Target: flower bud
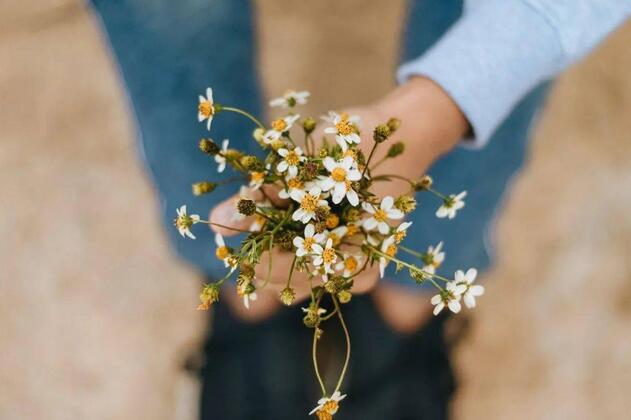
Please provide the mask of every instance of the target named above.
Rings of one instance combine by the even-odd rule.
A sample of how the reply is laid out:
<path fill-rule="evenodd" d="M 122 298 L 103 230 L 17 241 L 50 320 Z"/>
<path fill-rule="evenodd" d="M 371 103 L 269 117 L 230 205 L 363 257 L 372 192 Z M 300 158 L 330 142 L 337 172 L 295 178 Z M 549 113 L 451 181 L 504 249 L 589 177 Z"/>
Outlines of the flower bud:
<path fill-rule="evenodd" d="M 337 293 L 337 297 L 340 303 L 344 304 L 349 303 L 352 297 L 352 293 L 350 291 L 346 290 L 343 290 Z"/>
<path fill-rule="evenodd" d="M 287 287 L 280 291 L 280 296 L 279 296 L 282 303 L 288 306 L 292 304 L 294 302 L 296 294 L 294 289 L 290 287 Z"/>
<path fill-rule="evenodd" d="M 302 125 L 305 133 L 308 134 L 312 133 L 315 129 L 317 124 L 316 120 L 310 117 L 309 117 L 304 120 Z"/>
<path fill-rule="evenodd" d="M 241 156 L 240 162 L 241 166 L 243 166 L 246 170 L 257 171 L 261 171 L 264 169 L 264 165 L 256 156 L 252 155 L 246 155 L 242 157 Z"/>
<path fill-rule="evenodd" d="M 318 155 L 320 158 L 324 158 L 328 156 L 328 151 L 325 147 L 321 147 L 318 153 Z"/>
<path fill-rule="evenodd" d="M 320 221 L 326 220 L 330 213 L 330 209 L 325 206 L 321 206 L 316 208 L 315 212 L 316 218 Z"/>
<path fill-rule="evenodd" d="M 243 153 L 235 149 L 229 149 L 224 152 L 224 155 L 228 161 L 238 161 L 243 155 Z"/>
<path fill-rule="evenodd" d="M 306 162 L 303 166 L 300 171 L 300 179 L 303 181 L 310 181 L 315 180 L 318 174 L 318 166 L 316 163 L 312 162 Z"/>
<path fill-rule="evenodd" d="M 381 124 L 376 127 L 375 128 L 373 132 L 373 138 L 375 142 L 380 143 L 384 142 L 390 136 L 391 132 L 389 127 L 385 124 Z"/>
<path fill-rule="evenodd" d="M 392 145 L 389 149 L 387 153 L 387 158 L 392 158 L 396 157 L 400 155 L 404 152 L 405 148 L 405 144 L 402 142 L 397 142 Z"/>
<path fill-rule="evenodd" d="M 262 143 L 263 141 L 263 137 L 265 133 L 265 129 L 259 127 L 255 129 L 252 134 L 253 137 L 257 142 Z"/>
<path fill-rule="evenodd" d="M 326 222 L 322 221 L 321 222 L 317 222 L 315 225 L 315 232 L 318 233 L 323 233 L 326 229 Z"/>
<path fill-rule="evenodd" d="M 401 124 L 401 120 L 393 117 L 388 120 L 387 125 L 389 128 L 391 133 L 393 133 L 398 130 Z"/>
<path fill-rule="evenodd" d="M 328 229 L 333 229 L 339 225 L 339 217 L 335 214 L 331 213 L 326 217 L 325 222 Z"/>
<path fill-rule="evenodd" d="M 352 222 L 350 223 L 356 222 L 358 221 L 361 215 L 360 211 L 356 208 L 349 208 L 346 212 L 345 217 L 347 222 Z"/>
<path fill-rule="evenodd" d="M 405 213 L 409 213 L 415 210 L 417 203 L 414 197 L 407 195 L 402 195 L 397 198 L 394 203 L 395 207 Z"/>
<path fill-rule="evenodd" d="M 245 216 L 249 216 L 253 215 L 256 211 L 257 207 L 254 201 L 250 199 L 240 199 L 237 203 L 237 209 L 239 213 Z"/>
<path fill-rule="evenodd" d="M 201 302 L 197 309 L 200 310 L 208 310 L 211 304 L 219 300 L 220 288 L 218 284 L 214 283 L 210 283 L 205 285 L 201 292 L 199 296 Z"/>
<path fill-rule="evenodd" d="M 199 149 L 203 152 L 211 156 L 214 156 L 218 154 L 220 150 L 218 146 L 212 139 L 208 138 L 204 138 L 199 141 Z"/>
<path fill-rule="evenodd" d="M 246 263 L 242 263 L 240 269 L 239 278 L 249 281 L 253 279 L 255 275 L 255 271 L 251 264 Z"/>
<path fill-rule="evenodd" d="M 293 246 L 292 241 L 296 234 L 291 231 L 282 230 L 274 236 L 274 242 L 281 250 L 289 252 L 293 250 Z"/>
<path fill-rule="evenodd" d="M 433 181 L 433 179 L 428 175 L 426 175 L 422 177 L 420 181 L 415 182 L 413 186 L 416 191 L 424 191 L 428 190 L 432 187 Z"/>
<path fill-rule="evenodd" d="M 198 196 L 206 194 L 212 192 L 216 188 L 217 184 L 212 182 L 207 182 L 203 181 L 205 182 L 200 182 L 192 184 L 192 191 L 195 196 Z"/>
<path fill-rule="evenodd" d="M 416 283 L 420 285 L 421 284 L 427 279 L 427 277 L 422 271 L 416 270 L 409 270 L 410 274 L 410 276 L 414 279 Z"/>

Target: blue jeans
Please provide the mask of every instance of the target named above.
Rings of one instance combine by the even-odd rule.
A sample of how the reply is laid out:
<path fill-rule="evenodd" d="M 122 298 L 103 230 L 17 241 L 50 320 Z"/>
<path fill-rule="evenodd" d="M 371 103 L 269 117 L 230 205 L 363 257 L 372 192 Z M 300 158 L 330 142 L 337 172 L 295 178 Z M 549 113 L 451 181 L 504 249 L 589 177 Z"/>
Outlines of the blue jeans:
<path fill-rule="evenodd" d="M 249 0 L 92 0 L 117 60 L 136 118 L 142 156 L 159 193 L 167 233 L 177 252 L 211 278 L 223 274 L 223 265 L 212 256 L 210 231 L 197 229 L 198 241 L 181 239 L 171 224 L 177 206 L 187 203 L 192 212 L 205 215 L 214 204 L 236 192 L 237 186 L 222 186 L 210 196 L 192 197 L 189 184 L 202 180 L 223 178 L 230 175 L 216 175 L 214 163 L 197 150 L 197 139 L 208 135 L 203 125 L 196 122 L 197 95 L 211 85 L 219 102 L 238 105 L 257 114 L 262 110 L 255 56 L 256 42 L 253 30 L 252 6 Z M 455 220 L 438 219 L 433 215 L 438 203 L 420 196 L 420 205 L 412 218 L 415 232 L 406 239 L 406 246 L 422 250 L 443 239 L 448 257 L 442 269 L 449 275 L 459 268 L 488 268 L 492 251 L 490 230 L 508 183 L 523 164 L 527 149 L 529 127 L 547 91 L 546 86 L 540 86 L 523 99 L 497 131 L 486 148 L 478 151 L 457 148 L 434 164 L 429 171 L 441 191 L 456 193 L 466 188 L 469 192 L 466 207 Z M 436 372 L 427 369 L 427 364 L 435 363 L 436 358 L 422 361 L 418 358 L 400 359 L 419 345 L 419 340 L 387 333 L 365 322 L 374 318 L 374 309 L 365 298 L 351 301 L 352 324 L 360 331 L 375 331 L 377 339 L 366 341 L 371 356 L 355 352 L 355 359 L 371 365 L 371 375 L 362 375 L 364 367 L 356 365 L 351 371 L 348 388 L 358 390 L 353 397 L 365 402 L 344 412 L 343 418 L 442 418 L 446 416 L 450 371 L 444 359 Z M 264 384 L 263 372 L 245 368 L 265 365 L 264 360 L 252 365 L 250 352 L 243 353 L 232 365 L 228 357 L 235 357 L 231 344 L 256 334 L 227 315 L 216 319 L 221 323 L 208 347 L 208 354 L 217 359 L 226 358 L 220 366 L 237 366 L 242 379 L 234 381 L 233 391 L 247 397 L 247 404 L 212 418 L 212 405 L 230 405 L 229 399 L 211 400 L 221 393 L 222 384 L 212 382 L 228 375 L 216 365 L 206 368 L 205 405 L 209 418 L 233 419 L 248 418 L 256 412 L 259 418 L 280 418 L 294 406 L 302 408 L 311 401 L 300 396 L 317 396 L 298 386 L 312 381 L 310 370 L 302 371 L 303 361 L 293 352 L 272 347 L 260 357 L 276 368 L 286 363 L 296 368 L 283 371 L 296 377 L 290 390 L 273 394 Z M 418 56 L 437 40 L 461 14 L 461 0 L 411 0 L 403 42 L 403 61 Z M 237 116 L 226 113 L 214 121 L 212 133 L 229 138 L 235 147 L 256 152 L 249 125 L 235 124 Z M 442 380 L 445 384 L 444 398 L 435 398 L 436 411 L 420 396 L 411 400 L 413 407 L 406 407 L 395 395 L 408 396 L 409 390 Z M 267 323 L 269 334 L 293 331 L 282 316 L 293 316 L 292 323 L 300 329 L 299 315 L 276 316 Z M 388 280 L 414 286 L 405 272 L 389 272 Z M 407 367 L 408 381 L 388 373 L 402 363 Z M 432 354 L 444 354 L 445 347 L 439 338 L 436 345 L 428 344 Z M 442 337 L 442 323 L 440 319 L 431 323 L 434 337 Z M 360 386 L 364 376 L 379 378 L 368 388 Z M 269 336 L 257 335 L 247 343 L 269 342 Z M 387 391 L 384 398 L 369 397 L 381 387 Z M 285 334 L 299 340 L 300 332 Z"/>

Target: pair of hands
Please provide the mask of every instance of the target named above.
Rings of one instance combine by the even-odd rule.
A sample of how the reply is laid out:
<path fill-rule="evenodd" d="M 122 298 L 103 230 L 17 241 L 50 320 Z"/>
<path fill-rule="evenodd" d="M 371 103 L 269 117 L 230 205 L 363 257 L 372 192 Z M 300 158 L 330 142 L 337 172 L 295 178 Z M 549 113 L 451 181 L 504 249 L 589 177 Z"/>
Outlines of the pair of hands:
<path fill-rule="evenodd" d="M 377 161 L 386 154 L 390 144 L 399 141 L 405 142 L 406 152 L 394 159 L 387 159 L 373 174 L 402 174 L 412 179 L 419 179 L 437 158 L 451 149 L 468 130 L 468 123 L 459 108 L 441 88 L 429 79 L 418 77 L 399 87 L 386 97 L 372 105 L 344 110 L 350 115 L 357 115 L 361 118 L 362 136 L 361 148 L 367 156 L 373 144 L 371 129 L 393 117 L 401 118 L 402 125 L 386 143 L 377 148 L 373 162 Z M 378 282 L 379 274 L 378 267 L 374 266 L 355 278 L 353 293 L 372 292 L 377 308 L 386 322 L 397 331 L 405 333 L 418 329 L 431 314 L 431 306 L 427 296 L 387 282 Z M 255 322 L 271 316 L 281 306 L 277 294 L 285 287 L 287 271 L 293 260 L 293 254 L 274 249 L 274 263 L 271 274 L 271 279 L 266 288 L 257 290 L 258 299 L 248 311 L 231 287 L 222 294 L 234 313 L 244 320 Z M 252 220 L 233 221 L 235 197 L 218 204 L 210 213 L 210 221 L 247 230 Z M 410 186 L 405 182 L 374 183 L 374 192 L 381 197 L 388 195 L 395 197 L 408 191 Z M 293 285 L 296 290 L 296 302 L 300 303 L 310 294 L 305 273 L 295 273 Z M 256 268 L 257 278 L 267 278 L 268 267 L 265 258 Z M 225 236 L 235 235 L 234 231 L 212 227 L 217 232 Z M 322 131 L 318 128 L 312 137 L 317 140 L 322 138 Z M 276 197 L 276 192 L 269 192 L 271 197 Z"/>

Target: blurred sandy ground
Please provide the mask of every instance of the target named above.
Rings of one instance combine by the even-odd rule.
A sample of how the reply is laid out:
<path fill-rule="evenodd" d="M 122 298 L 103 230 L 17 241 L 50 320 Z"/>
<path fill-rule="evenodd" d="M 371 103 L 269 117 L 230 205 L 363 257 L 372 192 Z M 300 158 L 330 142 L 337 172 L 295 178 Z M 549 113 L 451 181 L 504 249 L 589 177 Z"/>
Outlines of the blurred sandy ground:
<path fill-rule="evenodd" d="M 196 411 L 196 383 L 181 372 L 182 360 L 203 335 L 204 319 L 194 309 L 198 284 L 192 272 L 170 257 L 157 221 L 153 194 L 135 154 L 134 131 L 111 59 L 87 10 L 78 0 L 10 0 L 0 5 L 0 420 L 43 419 L 193 419 Z M 536 130 L 531 162 L 515 186 L 498 226 L 499 263 L 487 280 L 487 295 L 472 317 L 473 329 L 456 351 L 456 365 L 462 384 L 453 408 L 457 419 L 624 419 L 631 410 L 628 392 L 631 387 L 631 77 L 631 24 L 627 24 L 594 55 L 562 77 Z M 268 93 L 280 92 L 289 86 L 318 92 L 311 109 L 320 112 L 325 105 L 340 106 L 372 100 L 390 89 L 404 2 L 346 1 L 295 2 L 259 0 L 263 79 Z"/>

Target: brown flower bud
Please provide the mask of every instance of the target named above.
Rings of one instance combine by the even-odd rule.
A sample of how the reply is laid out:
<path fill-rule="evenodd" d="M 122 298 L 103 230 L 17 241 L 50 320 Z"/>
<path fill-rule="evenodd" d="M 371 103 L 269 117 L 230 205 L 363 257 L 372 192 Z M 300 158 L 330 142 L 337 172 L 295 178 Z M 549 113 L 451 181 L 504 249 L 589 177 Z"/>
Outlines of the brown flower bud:
<path fill-rule="evenodd" d="M 330 214 L 330 210 L 329 208 L 324 206 L 321 206 L 316 208 L 315 213 L 317 220 L 321 221 L 325 221 L 329 215 Z"/>
<path fill-rule="evenodd" d="M 279 296 L 282 303 L 288 306 L 292 304 L 294 302 L 296 294 L 294 289 L 290 287 L 285 287 L 287 288 L 282 289 Z"/>
<path fill-rule="evenodd" d="M 240 199 L 237 203 L 237 209 L 239 213 L 245 216 L 249 216 L 253 215 L 256 211 L 257 207 L 256 208 L 256 204 L 253 200 L 249 199 Z"/>
<path fill-rule="evenodd" d="M 317 222 L 315 225 L 315 232 L 317 233 L 321 233 L 325 231 L 326 229 L 326 222 L 322 221 L 321 222 Z"/>
<path fill-rule="evenodd" d="M 240 162 L 241 166 L 247 170 L 256 171 L 262 172 L 264 168 L 264 165 L 256 156 L 252 155 L 246 155 L 240 158 Z"/>
<path fill-rule="evenodd" d="M 385 124 L 381 124 L 376 127 L 375 128 L 373 132 L 373 138 L 375 142 L 380 143 L 384 142 L 390 136 L 391 132 L 389 127 Z"/>
<path fill-rule="evenodd" d="M 199 141 L 199 149 L 203 152 L 211 156 L 214 156 L 218 154 L 220 150 L 219 147 L 212 139 L 208 138 L 204 138 Z"/>
<path fill-rule="evenodd" d="M 206 194 L 212 192 L 216 188 L 217 184 L 212 182 L 207 182 L 203 181 L 205 182 L 200 182 L 192 184 L 192 191 L 194 195 L 198 196 Z"/>
<path fill-rule="evenodd" d="M 328 229 L 333 229 L 339 225 L 339 217 L 335 214 L 331 213 L 326 217 L 325 222 Z"/>
<path fill-rule="evenodd" d="M 397 142 L 397 143 L 392 144 L 387 153 L 387 158 L 392 158 L 396 157 L 400 155 L 404 152 L 405 148 L 405 144 L 401 142 Z"/>
<path fill-rule="evenodd" d="M 401 120 L 393 117 L 388 120 L 387 125 L 389 128 L 391 133 L 393 133 L 398 130 L 401 124 Z"/>
<path fill-rule="evenodd" d="M 422 177 L 420 181 L 415 182 L 413 186 L 416 191 L 424 191 L 428 190 L 432 187 L 433 183 L 433 179 L 428 175 L 426 175 Z"/>
<path fill-rule="evenodd" d="M 318 174 L 318 167 L 317 163 L 312 162 L 308 162 L 303 165 L 303 166 L 300 171 L 300 179 L 303 181 L 310 181 L 315 180 Z"/>

